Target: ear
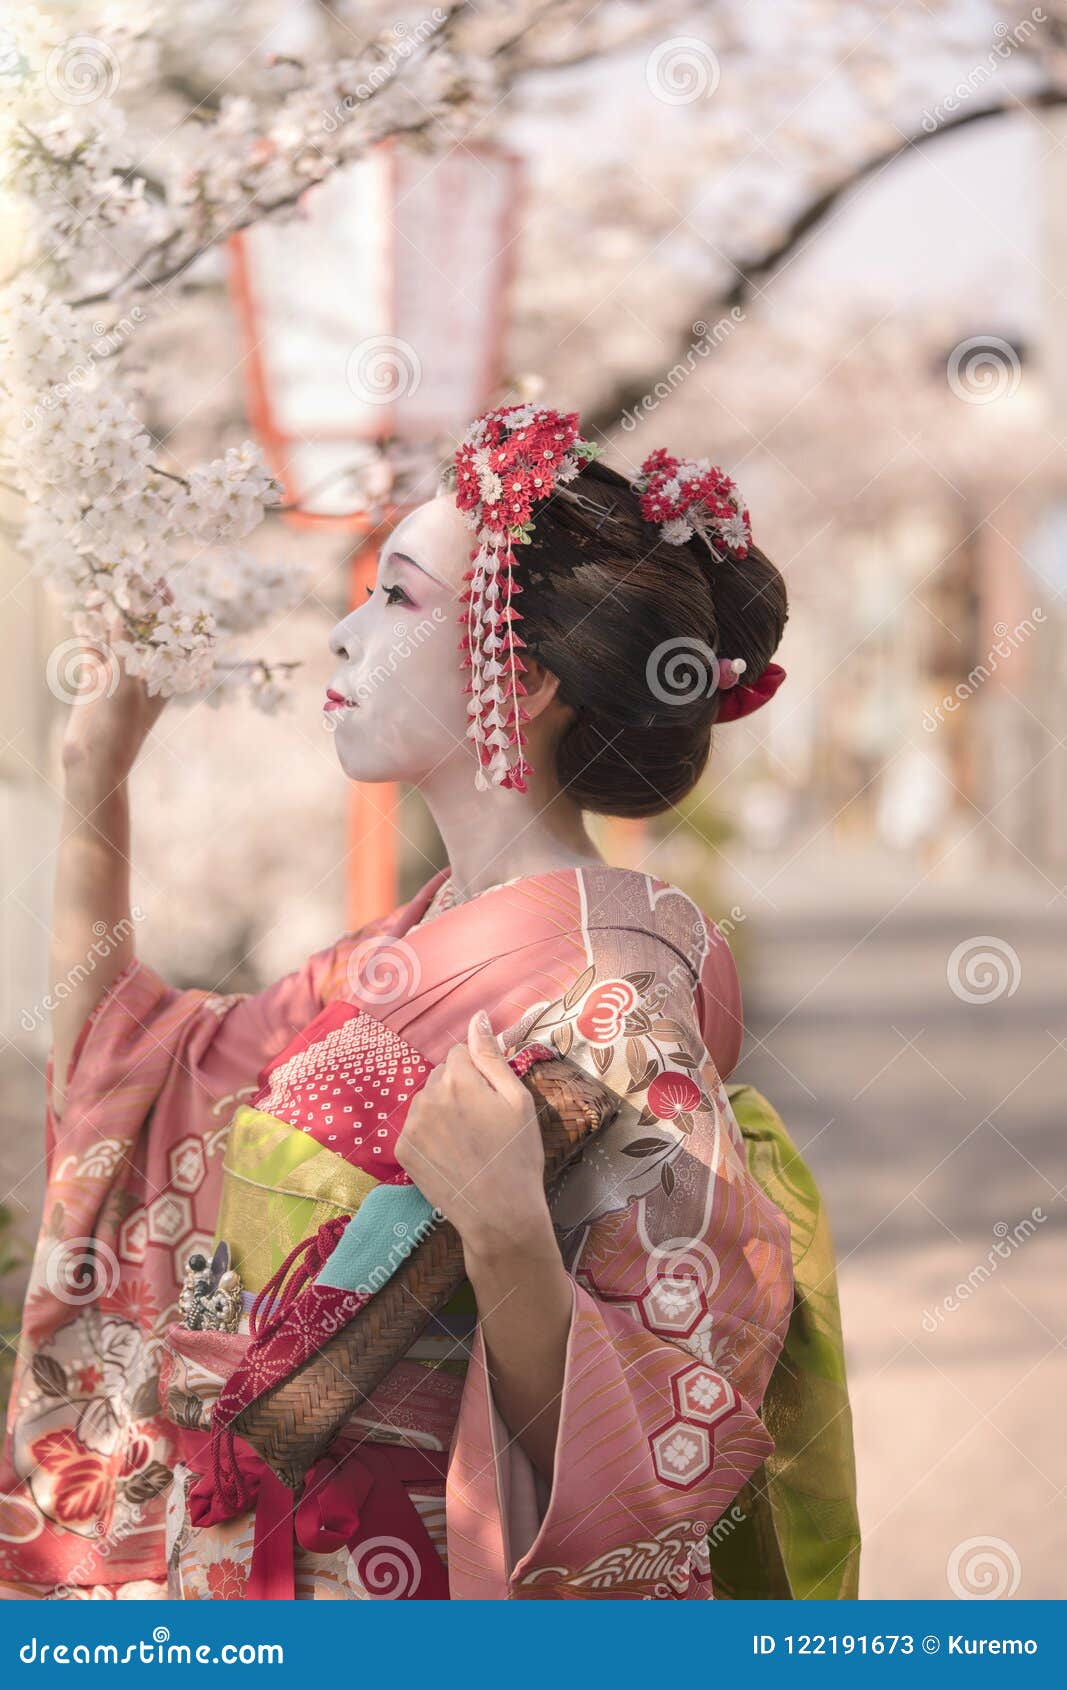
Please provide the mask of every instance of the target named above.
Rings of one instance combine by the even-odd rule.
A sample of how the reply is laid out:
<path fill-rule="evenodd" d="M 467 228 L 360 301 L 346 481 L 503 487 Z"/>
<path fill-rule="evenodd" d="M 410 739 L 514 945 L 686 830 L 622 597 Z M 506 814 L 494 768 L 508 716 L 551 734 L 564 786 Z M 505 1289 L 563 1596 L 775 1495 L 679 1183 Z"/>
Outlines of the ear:
<path fill-rule="evenodd" d="M 531 720 L 541 715 L 555 699 L 559 688 L 559 679 L 535 658 L 523 652 L 524 672 L 521 677 L 527 693 L 522 702 Z"/>

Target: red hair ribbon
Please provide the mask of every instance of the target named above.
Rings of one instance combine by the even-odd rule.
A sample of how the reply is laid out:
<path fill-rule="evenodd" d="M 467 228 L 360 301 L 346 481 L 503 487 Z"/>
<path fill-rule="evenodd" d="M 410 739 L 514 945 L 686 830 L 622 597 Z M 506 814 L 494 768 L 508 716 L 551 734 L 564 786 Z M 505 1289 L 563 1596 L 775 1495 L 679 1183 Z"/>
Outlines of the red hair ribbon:
<path fill-rule="evenodd" d="M 720 693 L 720 705 L 717 721 L 721 722 L 737 719 L 752 713 L 772 698 L 786 677 L 786 671 L 774 662 L 768 664 L 759 676 L 751 683 L 739 681 Z"/>

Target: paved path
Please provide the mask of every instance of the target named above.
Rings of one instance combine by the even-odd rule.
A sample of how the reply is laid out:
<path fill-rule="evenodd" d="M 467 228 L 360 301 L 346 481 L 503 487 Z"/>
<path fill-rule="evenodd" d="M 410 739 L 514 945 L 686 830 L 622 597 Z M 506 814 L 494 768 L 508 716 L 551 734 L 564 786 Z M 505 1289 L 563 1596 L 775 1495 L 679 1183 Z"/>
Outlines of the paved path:
<path fill-rule="evenodd" d="M 943 877 L 923 881 L 891 864 L 830 858 L 779 874 L 777 865 L 744 865 L 749 882 L 729 889 L 747 915 L 734 939 L 742 955 L 750 1039 L 738 1074 L 767 1090 L 814 1167 L 828 1203 L 839 1255 L 866 1545 L 862 1588 L 864 1596 L 934 1598 L 953 1594 L 952 1582 L 1038 1598 L 1067 1597 L 1067 1441 L 1063 1430 L 1067 1383 L 1067 1229 L 1062 1191 L 1067 1177 L 1067 900 L 1041 879 L 1020 885 L 999 875 L 959 888 Z M 959 945 L 985 937 L 998 942 L 970 946 L 993 960 L 975 976 L 948 960 Z"/>

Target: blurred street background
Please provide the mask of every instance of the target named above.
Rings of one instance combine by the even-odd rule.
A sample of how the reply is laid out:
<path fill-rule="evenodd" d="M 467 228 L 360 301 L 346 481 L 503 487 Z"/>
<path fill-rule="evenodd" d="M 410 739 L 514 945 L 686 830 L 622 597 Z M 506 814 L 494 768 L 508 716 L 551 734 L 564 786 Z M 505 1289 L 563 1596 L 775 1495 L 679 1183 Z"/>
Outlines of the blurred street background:
<path fill-rule="evenodd" d="M 597 837 L 610 859 L 676 880 L 725 926 L 742 968 L 749 1032 L 739 1073 L 765 1090 L 816 1170 L 837 1241 L 856 1429 L 867 1597 L 1067 1597 L 1064 1319 L 1067 1044 L 1067 9 L 958 0 L 614 0 L 418 8 L 306 0 L 194 1 L 166 15 L 115 0 L 134 45 L 113 88 L 151 202 L 199 205 L 211 238 L 171 276 L 142 275 L 92 310 L 118 333 L 158 460 L 173 475 L 250 437 L 262 444 L 293 508 L 244 542 L 264 570 L 302 573 L 296 603 L 245 643 L 293 670 L 289 703 L 274 713 L 176 700 L 156 727 L 132 780 L 137 948 L 175 984 L 254 992 L 423 883 L 443 859 L 416 793 L 346 789 L 318 709 L 331 666 L 325 636 L 372 576 L 381 526 L 430 493 L 446 441 L 487 400 L 534 396 L 581 411 L 584 428 L 625 473 L 657 445 L 724 464 L 746 495 L 758 541 L 785 572 L 793 608 L 780 658 L 790 678 L 771 707 L 719 734 L 706 778 L 682 809 L 645 826 L 602 826 Z M 0 1073 L 1 1327 L 12 1337 L 39 1215 L 48 928 L 58 817 L 68 622 L 17 542 L 18 503 L 0 493 L 0 834 L 3 870 Z M 446 34 L 479 90 L 473 117 L 444 95 L 409 121 L 417 143 L 338 165 L 336 137 L 367 95 L 331 106 L 309 71 L 373 49 L 391 75 Z M 310 188 L 288 223 L 246 214 L 253 170 L 289 149 L 298 130 Z M 97 29 L 95 10 L 77 0 L 70 27 Z"/>
<path fill-rule="evenodd" d="M 1067 1079 L 1067 906 L 1039 877 L 1002 873 L 990 881 L 911 878 L 884 852 L 813 851 L 807 861 L 760 866 L 758 903 L 775 905 L 754 927 L 746 977 L 748 1041 L 739 1074 L 772 1095 L 819 1178 L 838 1250 L 865 1538 L 863 1595 L 926 1598 L 944 1592 L 951 1565 L 973 1595 L 1007 1593 L 1059 1599 L 1064 1591 L 1062 1507 L 1067 1465 L 1048 1424 L 1067 1388 L 1062 1289 L 1065 1275 L 1063 1096 Z M 962 943 L 971 970 L 969 987 L 952 957 Z"/>

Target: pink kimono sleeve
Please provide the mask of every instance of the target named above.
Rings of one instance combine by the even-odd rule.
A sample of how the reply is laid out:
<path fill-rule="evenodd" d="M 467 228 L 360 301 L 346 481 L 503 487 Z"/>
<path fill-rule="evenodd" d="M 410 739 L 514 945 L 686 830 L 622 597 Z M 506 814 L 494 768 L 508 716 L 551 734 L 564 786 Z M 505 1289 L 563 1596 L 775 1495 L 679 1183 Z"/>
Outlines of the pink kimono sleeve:
<path fill-rule="evenodd" d="M 164 1573 L 163 1507 L 174 1455 L 174 1429 L 160 1413 L 157 1389 L 163 1332 L 174 1311 L 185 1260 L 192 1250 L 209 1247 L 215 1228 L 224 1146 L 235 1106 L 256 1089 L 258 1072 L 330 998 L 344 992 L 352 938 L 322 950 L 258 994 L 226 994 L 172 988 L 150 965 L 136 959 L 117 977 L 81 1027 L 68 1070 L 62 1118 L 53 1114 L 49 1059 L 45 1151 L 47 1174 L 43 1222 L 26 1295 L 0 1483 L 19 1520 L 21 1541 L 0 1544 L 0 1574 L 27 1595 L 89 1588 L 114 1593 Z"/>
<path fill-rule="evenodd" d="M 552 1486 L 547 1488 L 495 1407 L 478 1332 L 450 1474 L 449 1565 L 453 1596 L 703 1599 L 712 1596 L 707 1535 L 774 1447 L 758 1411 L 785 1334 L 793 1292 L 788 1223 L 749 1174 L 743 1141 L 701 1031 L 697 987 L 652 948 L 628 973 L 590 987 L 555 1023 L 555 1043 L 627 1098 L 628 1109 L 556 1193 L 551 1205 L 574 1292 Z M 607 1012 L 612 1003 L 626 1006 L 614 1023 Z"/>

